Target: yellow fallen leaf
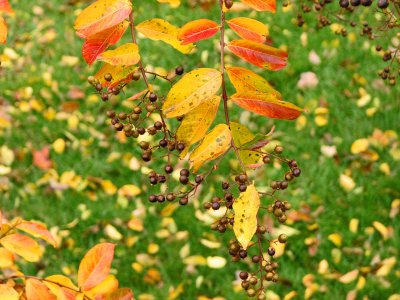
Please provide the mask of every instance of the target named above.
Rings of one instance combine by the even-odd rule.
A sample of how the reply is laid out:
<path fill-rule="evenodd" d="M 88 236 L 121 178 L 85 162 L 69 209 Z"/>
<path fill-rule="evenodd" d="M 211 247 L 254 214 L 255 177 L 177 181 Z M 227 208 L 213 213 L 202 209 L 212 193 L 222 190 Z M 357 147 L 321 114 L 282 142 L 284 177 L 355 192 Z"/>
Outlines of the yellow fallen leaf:
<path fill-rule="evenodd" d="M 172 8 L 176 8 L 180 6 L 181 3 L 180 0 L 157 0 L 158 2 L 163 3 L 168 3 Z M 169 300 L 171 300 L 170 298 Z"/>
<path fill-rule="evenodd" d="M 337 233 L 333 233 L 328 236 L 328 238 L 331 242 L 335 244 L 335 246 L 340 247 L 342 244 L 342 237 Z"/>
<path fill-rule="evenodd" d="M 390 170 L 390 165 L 387 163 L 381 163 L 379 167 L 379 170 L 386 175 L 389 176 L 391 171 Z"/>
<path fill-rule="evenodd" d="M 207 259 L 202 256 L 198 255 L 194 255 L 196 256 L 190 256 L 184 259 L 183 262 L 184 264 L 191 265 L 207 265 Z"/>
<path fill-rule="evenodd" d="M 172 288 L 169 292 L 168 296 L 168 300 L 173 300 L 178 299 L 178 298 L 184 291 L 184 287 L 182 283 L 175 288 Z M 161 0 L 157 0 L 159 1 Z"/>
<path fill-rule="evenodd" d="M 352 233 L 356 233 L 358 230 L 359 220 L 354 218 L 353 217 L 350 221 L 349 225 L 349 229 Z"/>
<path fill-rule="evenodd" d="M 360 290 L 364 288 L 366 283 L 366 280 L 364 276 L 360 276 L 357 283 L 356 288 L 358 290 Z"/>
<path fill-rule="evenodd" d="M 109 180 L 102 180 L 101 183 L 101 185 L 105 193 L 109 195 L 114 195 L 117 191 L 117 187 Z"/>
<path fill-rule="evenodd" d="M 209 256 L 208 258 L 207 256 L 207 264 L 209 268 L 218 269 L 223 268 L 226 264 L 227 262 L 225 258 L 224 257 L 216 256 L 212 256 L 214 257 Z"/>
<path fill-rule="evenodd" d="M 112 225 L 111 224 L 107 224 L 104 229 L 104 232 L 106 236 L 113 240 L 119 241 L 120 240 L 123 238 L 122 234 Z"/>
<path fill-rule="evenodd" d="M 324 260 L 320 261 L 318 268 L 318 273 L 323 275 L 328 273 L 329 269 L 329 264 L 327 260 L 326 259 L 322 259 Z"/>
<path fill-rule="evenodd" d="M 384 240 L 387 240 L 389 236 L 389 231 L 387 227 L 381 223 L 377 221 L 374 221 L 373 224 L 374 228 L 381 234 Z"/>
<path fill-rule="evenodd" d="M 57 139 L 57 140 L 53 142 L 52 146 L 55 152 L 59 154 L 63 153 L 65 149 L 66 144 L 64 139 L 60 138 Z"/>
<path fill-rule="evenodd" d="M 354 154 L 358 154 L 367 150 L 369 146 L 369 142 L 368 139 L 364 138 L 360 139 L 359 139 L 355 141 L 354 141 L 351 147 L 351 153 Z"/>
<path fill-rule="evenodd" d="M 133 197 L 139 195 L 141 192 L 140 188 L 135 185 L 131 184 L 129 184 L 122 186 L 118 191 L 118 195 L 128 197 Z"/>
<path fill-rule="evenodd" d="M 341 276 L 338 280 L 338 281 L 342 283 L 347 284 L 357 279 L 359 272 L 359 270 L 357 269 L 355 269 Z"/>
<path fill-rule="evenodd" d="M 159 250 L 159 245 L 154 243 L 150 243 L 148 246 L 147 250 L 149 254 L 156 254 Z"/>
<path fill-rule="evenodd" d="M 355 187 L 356 185 L 352 177 L 348 176 L 344 174 L 341 174 L 339 180 L 339 182 L 342 188 L 348 192 L 352 191 Z"/>

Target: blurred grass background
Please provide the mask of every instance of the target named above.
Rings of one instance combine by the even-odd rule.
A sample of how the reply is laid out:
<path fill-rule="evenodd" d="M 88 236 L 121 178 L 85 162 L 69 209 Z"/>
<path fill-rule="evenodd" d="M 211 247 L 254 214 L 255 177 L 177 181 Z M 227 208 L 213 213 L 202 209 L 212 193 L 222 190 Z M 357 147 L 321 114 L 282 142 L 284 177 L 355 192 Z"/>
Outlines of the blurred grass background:
<path fill-rule="evenodd" d="M 235 271 L 252 268 L 245 263 L 230 263 L 226 243 L 233 234 L 216 235 L 197 217 L 205 213 L 198 207 L 219 185 L 225 174 L 238 167 L 232 161 L 225 163 L 194 204 L 168 212 L 161 206 L 147 204 L 147 195 L 158 190 L 147 186 L 147 171 L 154 166 L 159 170 L 164 166 L 143 165 L 138 159 L 140 153 L 134 140 L 126 140 L 115 134 L 104 115 L 107 109 L 127 110 L 126 97 L 141 90 L 144 86 L 134 85 L 109 103 L 103 104 L 86 82 L 86 78 L 100 67 L 100 62 L 91 67 L 86 66 L 80 54 L 83 41 L 74 35 L 73 22 L 80 9 L 89 3 L 83 2 L 17 0 L 11 1 L 17 15 L 6 18 L 10 28 L 9 43 L 0 48 L 2 67 L 0 71 L 0 206 L 9 218 L 20 216 L 45 222 L 62 242 L 60 249 L 55 250 L 48 247 L 41 264 L 21 263 L 21 269 L 32 274 L 52 274 L 61 272 L 73 276 L 84 253 L 93 245 L 103 240 L 113 241 L 118 244 L 113 268 L 122 285 L 132 288 L 137 299 L 164 299 L 182 283 L 183 291 L 176 299 L 206 299 L 216 297 L 227 299 L 245 299 L 245 294 L 238 292 Z M 282 299 L 294 291 L 301 300 L 311 291 L 314 299 L 345 299 L 349 292 L 356 293 L 358 299 L 387 299 L 397 293 L 400 273 L 397 257 L 400 244 L 398 214 L 400 193 L 399 188 L 399 85 L 390 89 L 377 79 L 376 72 L 384 66 L 372 43 L 352 34 L 345 38 L 338 37 L 330 27 L 317 32 L 313 27 L 298 28 L 292 22 L 295 17 L 293 10 L 283 11 L 279 8 L 276 15 L 246 11 L 233 13 L 228 16 L 252 16 L 268 24 L 274 45 L 287 47 L 289 54 L 289 66 L 278 73 L 260 72 L 283 94 L 284 98 L 308 109 L 298 121 L 291 122 L 267 120 L 232 107 L 232 119 L 241 121 L 255 131 L 268 132 L 273 124 L 277 127 L 275 138 L 285 146 L 285 156 L 298 159 L 303 176 L 281 195 L 293 204 L 295 211 L 289 220 L 287 231 L 291 236 L 284 255 L 279 258 L 281 282 L 270 286 L 269 299 Z M 144 65 L 170 70 L 181 64 L 188 70 L 198 67 L 218 67 L 218 44 L 213 40 L 198 43 L 197 52 L 187 57 L 164 44 L 139 38 Z M 206 11 L 188 8 L 186 3 L 176 10 L 151 0 L 137 6 L 136 22 L 160 16 L 179 26 L 190 20 L 202 17 L 219 20 L 217 9 Z M 33 164 L 32 154 L 44 148 L 49 147 L 51 168 L 45 171 Z M 259 186 L 266 186 L 282 172 L 276 166 L 263 169 L 257 173 Z M 319 84 L 312 88 L 298 88 L 298 82 L 303 72 L 315 72 Z M 226 267 L 211 270 L 203 258 L 219 256 L 227 259 Z M 367 147 L 360 153 L 351 152 L 352 143 L 360 139 L 367 139 Z M 339 280 L 342 275 L 355 270 L 360 271 L 346 284 Z M 226 63 L 254 68 L 229 55 Z M 222 244 L 213 249 L 205 246 L 201 238 Z M 165 91 L 168 85 L 155 80 L 155 88 Z M 140 190 L 140 194 L 130 198 L 123 190 L 123 186 L 135 194 Z M 313 51 L 321 60 L 319 66 L 309 55 Z M 235 39 L 234 33 L 228 31 L 228 39 Z M 351 219 L 358 227 L 349 227 Z M 187 256 L 201 265 L 188 261 Z"/>

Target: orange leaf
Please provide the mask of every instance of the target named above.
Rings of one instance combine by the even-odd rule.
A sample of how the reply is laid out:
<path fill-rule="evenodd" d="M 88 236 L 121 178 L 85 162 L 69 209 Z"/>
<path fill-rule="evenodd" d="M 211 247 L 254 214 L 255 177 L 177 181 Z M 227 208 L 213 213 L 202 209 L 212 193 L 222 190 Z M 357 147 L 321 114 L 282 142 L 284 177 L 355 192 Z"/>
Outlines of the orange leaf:
<path fill-rule="evenodd" d="M 0 284 L 0 299 L 5 300 L 16 300 L 20 299 L 19 296 L 18 292 L 13 288 L 7 284 Z"/>
<path fill-rule="evenodd" d="M 181 44 L 186 45 L 192 43 L 209 38 L 217 33 L 219 29 L 219 25 L 215 22 L 211 20 L 205 19 L 199 19 L 187 23 L 180 29 L 178 35 L 178 39 L 182 41 Z"/>
<path fill-rule="evenodd" d="M 114 66 L 117 65 L 130 66 L 134 65 L 138 63 L 140 59 L 139 50 L 137 44 L 131 43 L 127 43 L 114 50 L 110 50 L 105 52 L 98 56 L 98 59 L 107 63 Z"/>
<path fill-rule="evenodd" d="M 114 275 L 108 275 L 105 280 L 104 280 L 99 284 L 94 287 L 94 288 L 87 291 L 85 291 L 85 295 L 92 299 L 96 299 L 107 295 L 118 289 L 119 283 L 117 279 L 116 279 Z"/>
<path fill-rule="evenodd" d="M 51 293 L 49 289 L 45 284 L 40 281 L 36 279 L 27 279 L 26 284 L 26 294 L 27 300 L 56 300 L 57 298 Z"/>
<path fill-rule="evenodd" d="M 302 113 L 302 109 L 293 104 L 284 101 L 278 100 L 271 94 L 251 93 L 235 93 L 231 98 L 232 101 L 241 107 L 252 112 L 272 118 L 275 118 L 289 120 L 295 119 Z"/>
<path fill-rule="evenodd" d="M 275 98 L 280 100 L 282 98 L 280 93 L 273 88 L 264 78 L 257 74 L 245 68 L 239 67 L 226 67 L 229 78 L 231 82 L 234 86 L 237 92 L 241 93 L 243 92 L 268 93 L 274 96 Z"/>
<path fill-rule="evenodd" d="M 266 38 L 269 33 L 267 26 L 260 22 L 254 19 L 243 17 L 238 17 L 227 21 L 227 23 L 231 29 L 235 32 L 242 38 L 248 40 L 254 41 L 260 43 L 266 42 Z"/>
<path fill-rule="evenodd" d="M 46 226 L 37 222 L 31 221 L 24 221 L 16 227 L 18 229 L 28 233 L 37 238 L 40 238 L 44 240 L 50 244 L 54 247 L 56 247 L 56 242 L 53 237 L 47 229 Z"/>
<path fill-rule="evenodd" d="M 96 59 L 109 45 L 113 45 L 117 43 L 125 32 L 129 25 L 129 22 L 123 20 L 123 22 L 89 37 L 85 41 L 82 47 L 82 53 L 83 57 L 90 66 Z"/>
<path fill-rule="evenodd" d="M 244 40 L 234 40 L 229 43 L 228 47 L 234 54 L 243 59 L 254 65 L 258 66 L 265 69 L 276 71 L 286 67 L 288 54 L 284 51 L 264 44 L 260 44 L 252 41 Z"/>
<path fill-rule="evenodd" d="M 34 165 L 43 170 L 47 170 L 51 168 L 52 167 L 52 163 L 49 157 L 50 156 L 50 152 L 49 147 L 43 147 L 42 149 L 38 151 L 34 150 L 33 153 L 33 165 Z"/>
<path fill-rule="evenodd" d="M 104 64 L 94 77 L 101 83 L 103 87 L 108 87 L 108 89 L 110 89 L 116 86 L 121 83 L 129 83 L 132 79 L 133 74 L 134 74 L 137 69 L 137 67 L 131 66 L 126 67 L 124 66 L 113 66 L 109 64 Z M 110 82 L 106 81 L 104 77 L 105 73 L 110 73 L 112 76 L 112 81 Z"/>
<path fill-rule="evenodd" d="M 276 9 L 276 0 L 240 0 L 244 3 L 248 5 L 258 11 L 270 11 L 274 13 L 275 13 Z"/>
<path fill-rule="evenodd" d="M 106 300 L 132 300 L 133 298 L 133 294 L 131 290 L 127 288 L 122 288 L 116 290 L 107 296 Z"/>
<path fill-rule="evenodd" d="M 129 16 L 132 10 L 132 5 L 130 0 L 98 0 L 82 11 L 77 18 L 75 22 L 74 27 L 76 31 L 78 36 L 85 38 L 89 37 L 116 25 L 120 23 Z"/>
<path fill-rule="evenodd" d="M 85 291 L 89 290 L 93 288 L 102 282 L 107 276 L 110 270 L 111 265 L 113 258 L 115 245 L 110 243 L 103 243 L 97 245 L 90 249 L 82 260 L 79 267 L 78 274 L 78 285 Z"/>
<path fill-rule="evenodd" d="M 29 237 L 21 234 L 10 234 L 0 239 L 0 243 L 8 250 L 22 257 L 26 260 L 30 262 L 34 262 L 38 261 L 42 253 L 38 244 L 36 241 Z"/>
<path fill-rule="evenodd" d="M 8 0 L 0 0 L 0 11 L 6 12 L 9 13 L 14 13 L 14 11 L 11 7 Z"/>
<path fill-rule="evenodd" d="M 63 275 L 51 275 L 53 276 L 46 277 L 46 281 L 44 282 L 46 285 L 54 295 L 56 295 L 57 299 L 66 300 L 76 300 L 76 296 L 77 292 L 74 292 L 79 290 L 72 282 L 69 278 Z"/>
<path fill-rule="evenodd" d="M 4 19 L 1 15 L 0 18 L 0 44 L 5 44 L 7 39 L 8 29 L 7 24 L 6 24 Z"/>

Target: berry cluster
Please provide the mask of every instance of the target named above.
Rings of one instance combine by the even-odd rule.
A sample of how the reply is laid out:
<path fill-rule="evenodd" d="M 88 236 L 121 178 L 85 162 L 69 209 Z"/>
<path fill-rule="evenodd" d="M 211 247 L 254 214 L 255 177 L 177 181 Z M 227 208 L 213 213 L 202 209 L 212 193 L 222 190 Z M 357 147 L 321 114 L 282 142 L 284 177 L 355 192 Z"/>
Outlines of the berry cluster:
<path fill-rule="evenodd" d="M 393 0 L 380 0 L 376 1 L 376 8 L 373 9 L 374 4 L 374 0 L 338 0 L 338 7 L 335 0 L 319 0 L 313 1 L 308 4 L 303 1 L 298 1 L 294 0 L 290 1 L 285 0 L 282 2 L 283 8 L 293 4 L 297 13 L 296 20 L 297 26 L 301 27 L 307 22 L 303 14 L 308 14 L 315 18 L 317 28 L 321 29 L 330 25 L 334 22 L 338 22 L 342 25 L 337 29 L 336 34 L 346 37 L 352 31 L 371 40 L 384 40 L 382 44 L 388 45 L 384 51 L 381 45 L 377 45 L 377 50 L 381 56 L 383 61 L 389 64 L 389 69 L 384 69 L 378 72 L 378 75 L 392 86 L 396 84 L 396 79 L 400 73 L 400 45 L 395 42 L 399 26 L 397 21 L 400 17 L 400 2 Z M 357 13 L 362 7 L 370 7 L 370 15 L 365 16 L 363 13 Z M 379 14 L 375 14 L 377 10 Z M 398 65 L 395 68 L 394 64 Z M 384 71 L 389 70 L 389 73 Z"/>

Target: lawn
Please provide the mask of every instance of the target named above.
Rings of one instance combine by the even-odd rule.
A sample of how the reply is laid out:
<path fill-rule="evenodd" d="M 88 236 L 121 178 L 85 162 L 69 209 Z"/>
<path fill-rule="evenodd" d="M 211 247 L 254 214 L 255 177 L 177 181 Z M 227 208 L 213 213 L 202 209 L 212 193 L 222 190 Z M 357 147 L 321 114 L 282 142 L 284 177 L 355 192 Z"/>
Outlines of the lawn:
<path fill-rule="evenodd" d="M 183 291 L 176 299 L 245 299 L 245 294 L 238 289 L 237 271 L 250 268 L 250 263 L 232 263 L 227 252 L 228 242 L 234 233 L 214 234 L 204 220 L 210 215 L 202 209 L 202 203 L 210 198 L 230 169 L 240 170 L 231 158 L 223 163 L 209 185 L 186 207 L 154 205 L 147 202 L 148 194 L 158 190 L 149 186 L 146 175 L 152 167 L 162 169 L 162 165 L 142 164 L 137 143 L 117 135 L 109 125 L 104 112 L 111 108 L 121 110 L 132 105 L 124 99 L 144 88 L 138 84 L 132 85 L 122 94 L 104 105 L 85 79 L 99 69 L 101 62 L 88 67 L 80 55 L 82 41 L 74 33 L 73 22 L 80 9 L 87 5 L 86 1 L 39 1 L 17 0 L 12 3 L 17 13 L 8 20 L 11 32 L 8 44 L 0 47 L 1 68 L 0 74 L 0 208 L 9 219 L 18 216 L 43 221 L 59 239 L 59 249 L 47 248 L 41 264 L 19 263 L 26 273 L 44 275 L 59 273 L 75 276 L 80 259 L 90 247 L 102 241 L 117 242 L 113 271 L 120 280 L 121 286 L 131 287 L 137 299 L 164 299 L 181 285 Z M 288 48 L 290 65 L 280 72 L 262 72 L 288 101 L 306 108 L 306 113 L 295 122 L 266 120 L 231 106 L 232 118 L 259 132 L 267 132 L 276 125 L 274 139 L 283 144 L 287 157 L 296 158 L 302 168 L 302 176 L 281 195 L 295 207 L 285 228 L 280 228 L 290 236 L 284 255 L 278 258 L 280 281 L 269 287 L 269 299 L 288 299 L 296 293 L 296 299 L 302 299 L 311 293 L 313 299 L 344 299 L 351 293 L 357 293 L 357 299 L 390 299 L 399 299 L 400 268 L 397 259 L 400 247 L 400 226 L 398 213 L 400 205 L 399 172 L 400 86 L 388 87 L 375 74 L 385 66 L 374 49 L 376 44 L 353 34 L 345 38 L 336 35 L 330 27 L 317 32 L 313 26 L 296 27 L 293 23 L 296 15 L 291 9 L 284 12 L 279 8 L 276 15 L 256 13 L 249 13 L 269 25 L 274 45 Z M 217 45 L 212 40 L 199 43 L 197 51 L 188 57 L 163 44 L 141 38 L 139 42 L 145 66 L 170 70 L 181 64 L 188 70 L 198 67 L 218 67 L 219 54 Z M 135 16 L 138 22 L 158 16 L 178 25 L 200 17 L 218 20 L 218 10 L 187 9 L 186 4 L 176 10 L 152 0 L 141 5 Z M 259 186 L 268 186 L 270 181 L 280 173 L 276 165 L 256 171 Z M 319 81 L 315 87 L 304 88 L 297 86 L 303 72 L 314 72 Z M 33 159 L 45 146 L 51 151 L 49 157 L 43 156 L 41 162 L 52 166 L 43 171 Z M 227 262 L 224 268 L 212 269 L 204 260 L 214 256 L 225 258 Z M 229 53 L 227 63 L 252 68 Z M 168 84 L 155 79 L 154 84 L 157 90 L 166 91 Z M 122 187 L 127 185 L 136 196 L 126 196 Z M 231 14 L 248 16 L 249 11 Z M 228 39 L 236 38 L 232 32 L 228 31 Z M 320 59 L 320 65 L 314 60 L 317 55 Z"/>

